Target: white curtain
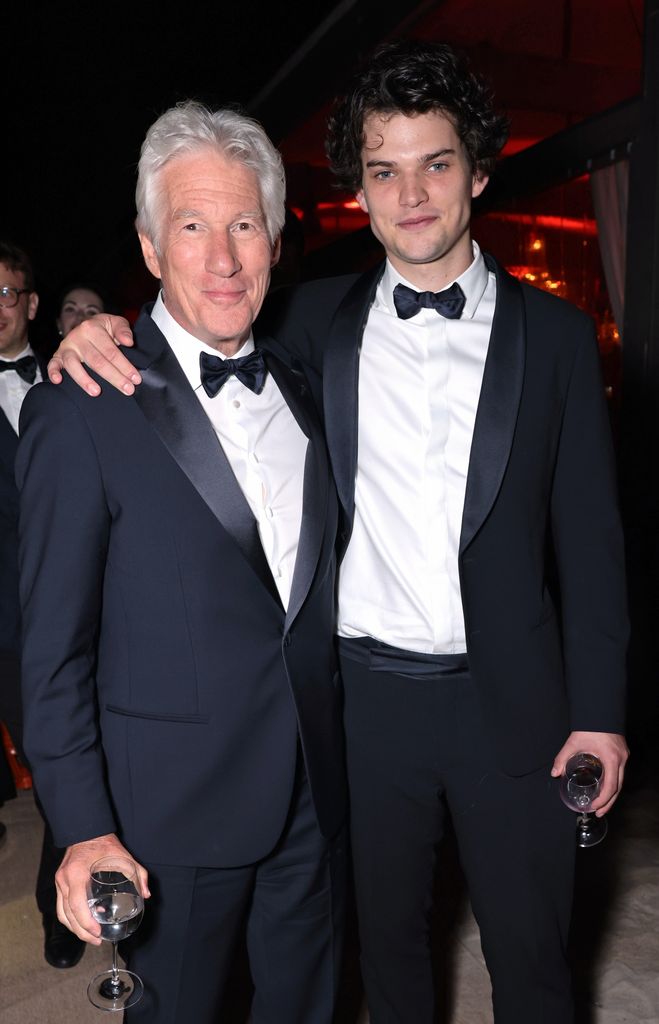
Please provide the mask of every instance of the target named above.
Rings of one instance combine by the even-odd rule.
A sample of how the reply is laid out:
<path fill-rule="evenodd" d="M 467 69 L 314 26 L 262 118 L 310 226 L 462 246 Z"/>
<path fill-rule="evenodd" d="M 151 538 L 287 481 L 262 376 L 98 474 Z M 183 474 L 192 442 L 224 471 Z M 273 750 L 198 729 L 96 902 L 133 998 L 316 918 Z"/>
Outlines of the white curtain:
<path fill-rule="evenodd" d="M 625 262 L 628 196 L 629 162 L 625 159 L 591 173 L 590 178 L 593 202 L 597 223 L 601 256 L 613 314 L 621 336 L 624 319 Z"/>

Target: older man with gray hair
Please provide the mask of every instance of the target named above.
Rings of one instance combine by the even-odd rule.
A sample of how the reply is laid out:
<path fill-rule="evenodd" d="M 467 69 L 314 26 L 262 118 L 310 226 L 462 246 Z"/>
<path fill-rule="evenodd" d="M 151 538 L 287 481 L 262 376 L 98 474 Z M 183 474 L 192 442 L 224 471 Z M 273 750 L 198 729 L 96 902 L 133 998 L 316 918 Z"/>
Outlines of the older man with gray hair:
<path fill-rule="evenodd" d="M 72 382 L 34 387 L 24 403 L 17 469 L 21 495 L 22 571 L 26 747 L 56 842 L 68 849 L 57 878 L 59 916 L 80 938 L 99 945 L 100 927 L 90 914 L 85 889 L 91 863 L 106 854 L 129 853 L 137 863 L 143 894 L 154 893 L 127 959 L 145 983 L 145 996 L 126 1017 L 147 1024 L 217 1021 L 237 939 L 245 927 L 255 994 L 252 1009 L 253 1024 L 329 1024 L 332 1018 L 342 903 L 344 789 L 342 739 L 332 628 L 337 508 L 321 431 L 304 377 L 278 359 L 274 341 L 255 350 L 251 328 L 266 293 L 284 219 L 284 179 L 280 157 L 257 123 L 232 111 L 213 112 L 188 102 L 166 112 L 147 132 L 139 165 L 137 227 L 146 265 L 162 284 L 158 299 L 140 314 L 131 357 L 144 382 L 129 404 L 110 388 L 94 401 Z"/>

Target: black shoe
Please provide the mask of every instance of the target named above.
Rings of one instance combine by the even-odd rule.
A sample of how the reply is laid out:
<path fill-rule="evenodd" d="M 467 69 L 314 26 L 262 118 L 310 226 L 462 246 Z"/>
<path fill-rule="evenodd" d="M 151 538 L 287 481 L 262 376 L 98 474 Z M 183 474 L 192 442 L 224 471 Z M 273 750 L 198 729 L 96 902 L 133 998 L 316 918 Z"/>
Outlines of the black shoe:
<path fill-rule="evenodd" d="M 0 822 L 0 849 L 4 844 L 7 837 L 7 828 L 4 823 Z"/>
<path fill-rule="evenodd" d="M 47 962 L 55 968 L 69 968 L 74 966 L 81 960 L 85 947 L 85 943 L 75 935 L 54 916 L 43 914 L 43 924 L 45 936 L 44 949 L 44 955 Z"/>

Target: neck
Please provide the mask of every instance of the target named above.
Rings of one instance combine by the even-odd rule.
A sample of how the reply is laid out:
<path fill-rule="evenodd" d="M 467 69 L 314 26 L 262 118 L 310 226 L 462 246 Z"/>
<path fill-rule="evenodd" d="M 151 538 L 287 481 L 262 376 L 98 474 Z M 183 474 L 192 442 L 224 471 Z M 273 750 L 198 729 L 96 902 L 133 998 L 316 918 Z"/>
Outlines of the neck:
<path fill-rule="evenodd" d="M 22 354 L 28 346 L 28 341 L 27 337 L 22 340 L 1 351 L 0 352 L 0 356 L 5 360 L 12 361 Z"/>
<path fill-rule="evenodd" d="M 389 260 L 398 273 L 402 276 L 419 291 L 428 291 L 437 292 L 447 287 L 464 273 L 471 265 L 474 259 L 471 237 L 466 237 L 465 244 L 431 261 L 424 263 L 411 263 L 403 261 L 391 253 L 387 253 Z"/>
<path fill-rule="evenodd" d="M 222 340 L 218 341 L 212 341 L 205 342 L 217 351 L 227 358 L 231 358 L 236 355 L 238 351 L 242 348 L 249 335 L 242 339 L 227 341 Z"/>

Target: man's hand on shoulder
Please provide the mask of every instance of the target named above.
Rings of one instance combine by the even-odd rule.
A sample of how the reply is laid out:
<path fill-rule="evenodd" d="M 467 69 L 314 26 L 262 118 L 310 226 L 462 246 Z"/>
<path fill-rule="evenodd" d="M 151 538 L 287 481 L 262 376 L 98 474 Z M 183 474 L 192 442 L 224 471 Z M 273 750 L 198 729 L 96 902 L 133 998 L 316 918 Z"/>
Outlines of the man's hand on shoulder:
<path fill-rule="evenodd" d="M 66 370 L 73 380 L 90 395 L 95 397 L 100 394 L 101 388 L 86 372 L 83 362 L 124 394 L 132 395 L 141 380 L 140 374 L 121 352 L 120 346 L 133 346 L 133 338 L 129 323 L 123 317 L 106 314 L 98 314 L 74 328 L 62 341 L 48 364 L 48 375 L 51 382 L 56 385 L 62 382 L 62 371 Z"/>
<path fill-rule="evenodd" d="M 629 751 L 624 736 L 620 734 L 598 732 L 576 731 L 571 733 L 566 742 L 555 758 L 551 773 L 553 777 L 558 777 L 563 773 L 567 760 L 576 753 L 587 752 L 596 755 L 603 764 L 604 774 L 601 792 L 592 805 L 597 817 L 601 817 L 610 810 L 618 796 L 622 786 L 625 768 L 629 755 Z"/>
<path fill-rule="evenodd" d="M 136 865 L 139 883 L 144 899 L 150 896 L 147 871 L 131 856 L 114 833 L 69 846 L 55 877 L 57 892 L 57 915 L 60 921 L 82 940 L 95 945 L 101 945 L 100 926 L 91 915 L 87 902 L 87 885 L 91 865 L 101 857 L 119 855 L 130 857 Z"/>

